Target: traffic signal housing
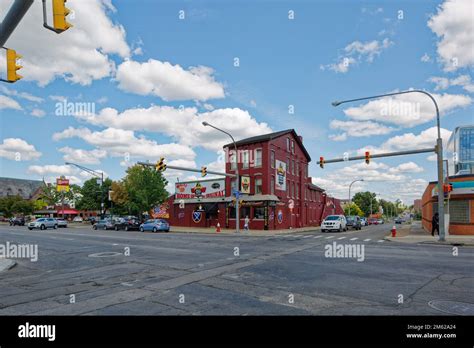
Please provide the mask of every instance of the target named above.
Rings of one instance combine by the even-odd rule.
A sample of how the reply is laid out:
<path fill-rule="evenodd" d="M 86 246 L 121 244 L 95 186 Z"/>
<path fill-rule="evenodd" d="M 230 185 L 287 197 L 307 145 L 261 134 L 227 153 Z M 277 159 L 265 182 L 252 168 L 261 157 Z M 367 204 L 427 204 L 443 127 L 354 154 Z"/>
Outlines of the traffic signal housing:
<path fill-rule="evenodd" d="M 72 24 L 68 23 L 66 18 L 70 13 L 71 12 L 66 6 L 66 1 L 68 0 L 52 0 L 53 10 L 53 26 L 57 33 L 60 33 L 65 31 L 71 27 L 72 27 Z"/>
<path fill-rule="evenodd" d="M 161 172 L 165 170 L 166 170 L 166 164 L 164 162 L 165 158 L 163 157 L 161 157 L 159 161 L 157 163 L 155 167 L 157 171 Z"/>
<path fill-rule="evenodd" d="M 371 152 L 367 151 L 365 153 L 365 161 L 367 165 L 370 164 L 370 153 Z"/>
<path fill-rule="evenodd" d="M 16 53 L 16 51 L 12 49 L 6 49 L 7 69 L 7 80 L 5 81 L 12 83 L 17 81 L 24 77 L 18 74 L 17 75 L 17 70 L 21 69 L 22 67 L 21 65 L 17 65 L 17 60 L 21 58 L 22 56 Z"/>
<path fill-rule="evenodd" d="M 444 193 L 448 193 L 452 191 L 453 189 L 453 185 L 450 183 L 446 184 L 445 185 L 444 183 L 443 188 Z"/>
<path fill-rule="evenodd" d="M 204 177 L 207 175 L 207 167 L 203 166 L 201 168 L 201 176 Z"/>
<path fill-rule="evenodd" d="M 320 157 L 320 162 L 319 160 L 320 164 L 319 162 L 320 168 L 324 168 L 324 157 Z"/>

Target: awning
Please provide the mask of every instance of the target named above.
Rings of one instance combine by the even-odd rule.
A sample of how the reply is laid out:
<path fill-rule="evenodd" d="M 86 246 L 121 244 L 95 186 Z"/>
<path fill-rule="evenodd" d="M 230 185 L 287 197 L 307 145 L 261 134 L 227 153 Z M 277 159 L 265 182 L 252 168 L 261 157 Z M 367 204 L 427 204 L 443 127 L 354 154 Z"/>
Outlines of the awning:
<path fill-rule="evenodd" d="M 191 199 L 185 199 L 181 200 L 186 204 L 195 203 L 217 203 L 221 202 L 223 203 L 227 202 L 228 203 L 233 201 L 234 197 L 228 197 L 210 198 L 205 198 L 199 199 L 195 198 Z M 248 202 L 265 201 L 279 202 L 278 196 L 274 195 L 264 195 L 259 194 L 255 195 L 241 195 L 240 198 L 241 199 Z M 180 204 L 180 199 L 175 199 L 173 204 Z"/>
<path fill-rule="evenodd" d="M 80 213 L 76 210 L 72 209 L 64 209 L 64 211 L 61 209 L 57 209 L 56 213 L 59 214 L 67 214 L 69 215 L 78 214 Z"/>

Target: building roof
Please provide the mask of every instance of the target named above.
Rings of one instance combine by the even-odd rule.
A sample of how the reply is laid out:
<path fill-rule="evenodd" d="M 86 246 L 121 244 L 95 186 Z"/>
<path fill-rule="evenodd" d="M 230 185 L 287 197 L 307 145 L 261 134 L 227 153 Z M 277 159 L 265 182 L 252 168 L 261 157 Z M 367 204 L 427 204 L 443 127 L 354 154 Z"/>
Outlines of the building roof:
<path fill-rule="evenodd" d="M 309 190 L 310 189 L 311 189 L 319 191 L 324 192 L 325 190 L 318 186 L 314 184 L 310 183 L 308 185 Z"/>
<path fill-rule="evenodd" d="M 17 195 L 25 199 L 29 199 L 33 197 L 36 192 L 44 185 L 44 182 L 40 180 L 36 180 L 20 179 L 12 178 L 0 177 L 0 197 L 11 196 L 15 196 Z"/>
<path fill-rule="evenodd" d="M 256 143 L 262 142 L 269 141 L 287 134 L 291 133 L 307 158 L 309 163 L 311 161 L 311 157 L 305 148 L 300 138 L 297 134 L 293 128 L 285 130 L 256 136 L 243 139 L 236 141 L 236 145 L 238 146 Z M 233 142 L 228 144 L 224 145 L 224 147 L 233 147 Z"/>

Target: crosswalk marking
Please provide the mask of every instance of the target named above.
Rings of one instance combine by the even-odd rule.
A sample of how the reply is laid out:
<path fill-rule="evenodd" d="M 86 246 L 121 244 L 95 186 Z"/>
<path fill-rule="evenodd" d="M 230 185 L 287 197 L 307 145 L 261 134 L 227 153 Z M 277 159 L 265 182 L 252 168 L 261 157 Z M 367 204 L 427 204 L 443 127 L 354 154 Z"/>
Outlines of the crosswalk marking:
<path fill-rule="evenodd" d="M 323 237 L 324 236 L 318 235 L 320 236 L 314 236 L 313 238 L 315 239 Z"/>
<path fill-rule="evenodd" d="M 378 240 L 379 243 L 384 242 L 384 240 Z"/>
<path fill-rule="evenodd" d="M 330 236 L 326 237 L 326 239 L 330 239 L 336 237 L 334 236 Z"/>
<path fill-rule="evenodd" d="M 341 240 L 347 238 L 345 237 L 339 237 L 338 240 Z"/>
<path fill-rule="evenodd" d="M 304 236 L 303 238 L 310 238 L 312 236 L 310 235 L 306 235 L 308 236 Z"/>
<path fill-rule="evenodd" d="M 364 242 L 370 241 L 372 239 L 365 239 Z"/>
<path fill-rule="evenodd" d="M 359 238 L 355 237 L 350 239 L 351 241 L 356 240 Z"/>

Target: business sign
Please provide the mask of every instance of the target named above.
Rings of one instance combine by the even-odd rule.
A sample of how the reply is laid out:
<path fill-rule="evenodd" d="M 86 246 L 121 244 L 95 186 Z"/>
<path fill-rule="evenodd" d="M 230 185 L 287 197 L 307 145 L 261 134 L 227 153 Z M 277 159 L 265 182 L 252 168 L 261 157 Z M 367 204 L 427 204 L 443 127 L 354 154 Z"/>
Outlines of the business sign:
<path fill-rule="evenodd" d="M 449 193 L 452 195 L 459 195 L 474 194 L 474 181 L 458 181 L 449 183 L 452 184 L 452 191 Z M 432 190 L 432 196 L 437 196 L 438 194 L 438 186 L 436 185 Z"/>
<path fill-rule="evenodd" d="M 250 177 L 248 176 L 242 176 L 241 179 L 241 193 L 248 194 L 250 194 Z"/>
<path fill-rule="evenodd" d="M 188 182 L 179 182 L 175 183 L 175 199 L 185 199 L 204 198 L 225 197 L 225 179 L 217 179 L 213 180 L 200 181 Z"/>
<path fill-rule="evenodd" d="M 61 178 L 57 178 L 56 184 L 57 190 L 57 192 L 69 192 L 70 188 L 69 183 L 69 179 L 65 179 L 64 177 L 59 177 Z"/>
<path fill-rule="evenodd" d="M 278 210 L 277 215 L 277 220 L 280 225 L 283 221 L 283 214 L 282 210 Z"/>
<path fill-rule="evenodd" d="M 276 169 L 275 167 L 276 175 L 276 188 L 277 190 L 286 191 L 286 173 L 287 169 L 286 167 L 286 163 L 278 160 L 276 160 Z"/>
<path fill-rule="evenodd" d="M 151 216 L 155 219 L 162 218 L 164 219 L 168 219 L 169 217 L 169 204 L 167 203 L 163 203 L 153 209 Z"/>
<path fill-rule="evenodd" d="M 202 217 L 202 212 L 200 211 L 193 211 L 192 214 L 192 219 L 194 223 L 199 223 L 201 221 Z"/>

